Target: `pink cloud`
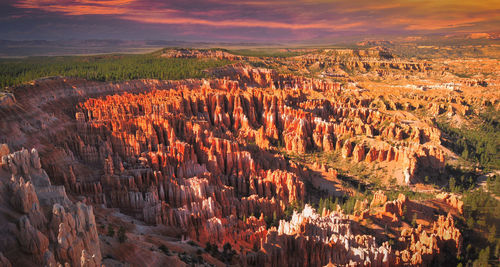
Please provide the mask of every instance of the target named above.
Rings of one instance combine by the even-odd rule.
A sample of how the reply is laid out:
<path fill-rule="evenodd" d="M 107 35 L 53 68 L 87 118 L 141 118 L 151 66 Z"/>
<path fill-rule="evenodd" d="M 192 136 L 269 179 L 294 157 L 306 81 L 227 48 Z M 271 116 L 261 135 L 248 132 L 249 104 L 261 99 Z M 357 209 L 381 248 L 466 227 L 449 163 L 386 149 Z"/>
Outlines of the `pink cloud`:
<path fill-rule="evenodd" d="M 111 16 L 115 18 L 147 24 L 172 25 L 198 25 L 217 28 L 258 28 L 279 29 L 295 31 L 319 30 L 329 32 L 350 30 L 359 32 L 377 29 L 387 29 L 404 31 L 425 31 L 448 30 L 452 28 L 469 27 L 485 22 L 498 21 L 497 10 L 488 9 L 486 4 L 459 3 L 449 0 L 443 0 L 438 2 L 420 0 L 410 1 L 381 0 L 376 3 L 370 0 L 332 1 L 313 0 L 273 1 L 246 1 L 236 2 L 220 0 L 193 0 L 192 4 L 180 2 L 149 0 L 20 0 L 14 4 L 16 8 L 42 10 L 48 12 L 55 12 L 70 16 L 93 15 Z"/>

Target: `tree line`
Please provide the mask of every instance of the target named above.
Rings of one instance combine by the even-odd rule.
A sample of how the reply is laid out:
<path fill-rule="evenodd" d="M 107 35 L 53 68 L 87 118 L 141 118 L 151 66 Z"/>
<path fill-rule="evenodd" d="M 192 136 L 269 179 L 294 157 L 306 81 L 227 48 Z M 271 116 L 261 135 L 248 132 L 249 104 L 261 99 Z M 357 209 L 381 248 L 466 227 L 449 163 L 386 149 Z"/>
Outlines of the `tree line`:
<path fill-rule="evenodd" d="M 45 77 L 57 76 L 74 77 L 97 81 L 118 81 L 147 78 L 167 80 L 175 80 L 189 78 L 199 78 L 206 77 L 205 69 L 223 66 L 232 62 L 225 60 L 186 58 L 164 58 L 151 54 L 142 54 L 140 55 L 116 55 L 82 56 L 38 57 L 33 57 L 21 59 L 0 59 L 0 85 L 2 88 L 21 84 L 33 80 Z"/>

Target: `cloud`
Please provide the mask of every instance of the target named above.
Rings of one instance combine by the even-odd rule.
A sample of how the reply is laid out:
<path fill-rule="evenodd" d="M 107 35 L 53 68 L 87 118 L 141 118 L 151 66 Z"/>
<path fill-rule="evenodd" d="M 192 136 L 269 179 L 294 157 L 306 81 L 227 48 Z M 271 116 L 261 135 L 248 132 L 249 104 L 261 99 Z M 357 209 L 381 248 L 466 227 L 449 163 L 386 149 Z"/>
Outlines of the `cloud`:
<path fill-rule="evenodd" d="M 17 0 L 11 5 L 22 12 L 15 17 L 32 11 L 44 12 L 48 17 L 52 14 L 66 17 L 87 16 L 103 16 L 120 21 L 136 22 L 145 25 L 164 25 L 166 30 L 175 31 L 174 27 L 183 27 L 187 32 L 195 34 L 201 28 L 215 34 L 219 31 L 226 32 L 230 29 L 239 29 L 243 32 L 256 33 L 255 29 L 261 29 L 262 34 L 269 33 L 275 34 L 279 30 L 299 37 L 325 35 L 348 31 L 362 33 L 401 32 L 448 32 L 452 30 L 460 31 L 465 29 L 481 31 L 497 30 L 500 26 L 500 0 L 470 1 L 442 0 L 438 1 L 426 0 L 407 0 L 403 1 L 389 0 L 297 0 L 285 1 L 281 0 L 257 1 L 248 0 L 238 1 L 215 0 L 70 0 Z"/>
<path fill-rule="evenodd" d="M 37 0 L 33 1 L 29 0 L 22 0 L 14 4 L 14 7 L 25 9 L 36 9 L 48 12 L 59 12 L 69 16 L 86 15 L 119 15 L 128 13 L 132 11 L 131 6 L 138 0 L 109 0 L 105 1 L 85 0 L 66 1 L 48 0 Z"/>

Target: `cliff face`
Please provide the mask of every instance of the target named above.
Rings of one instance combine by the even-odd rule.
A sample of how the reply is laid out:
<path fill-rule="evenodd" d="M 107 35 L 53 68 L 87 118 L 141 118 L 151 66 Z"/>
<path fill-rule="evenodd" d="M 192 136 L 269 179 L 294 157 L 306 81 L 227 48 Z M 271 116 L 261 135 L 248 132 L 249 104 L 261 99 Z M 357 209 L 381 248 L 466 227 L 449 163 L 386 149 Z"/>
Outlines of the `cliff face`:
<path fill-rule="evenodd" d="M 165 51 L 164 50 L 160 57 L 173 58 L 206 58 L 217 59 L 238 60 L 247 59 L 247 57 L 240 56 L 229 53 L 224 51 L 216 50 L 207 50 L 185 49 L 170 49 Z"/>
<path fill-rule="evenodd" d="M 218 244 L 230 243 L 241 252 L 238 259 L 241 264 L 275 266 L 287 265 L 320 266 L 330 263 L 338 265 L 379 266 L 428 263 L 430 255 L 438 255 L 445 244 L 460 250 L 461 237 L 451 217 L 439 218 L 432 229 L 419 227 L 401 234 L 400 247 L 392 247 L 374 235 L 363 235 L 356 220 L 339 212 L 322 211 L 320 216 L 309 206 L 288 221 L 280 220 L 290 205 L 319 197 L 305 189 L 317 173 L 290 158 L 319 152 L 338 156 L 345 162 L 394 170 L 400 185 L 416 184 L 426 172 L 444 172 L 445 160 L 440 131 L 422 121 L 404 121 L 391 113 L 382 112 L 375 107 L 380 102 L 378 98 L 352 97 L 336 82 L 280 74 L 272 70 L 235 65 L 212 71 L 219 79 L 171 81 L 144 80 L 119 83 L 94 83 L 77 80 L 51 79 L 14 90 L 15 105 L 1 106 L 0 132 L 11 147 L 22 150 L 11 154 L 7 146 L 0 146 L 2 205 L 15 212 L 2 214 L 2 220 L 8 223 L 6 244 L 0 244 L 0 263 L 9 262 L 14 265 L 69 264 L 76 266 L 100 266 L 101 256 L 92 205 L 113 209 L 148 224 L 165 227 L 173 237 Z M 368 200 L 355 205 L 362 217 L 371 217 L 405 226 L 402 220 L 413 203 L 403 195 L 391 201 L 382 193 L 377 193 L 369 206 L 381 209 L 376 216 L 367 212 Z M 317 163 L 318 170 L 336 181 L 339 177 L 337 170 Z M 443 201 L 461 211 L 461 203 L 452 196 L 443 196 Z M 200 56 L 196 53 L 166 56 Z M 338 194 L 352 195 L 347 189 Z M 31 90 L 40 92 L 34 98 Z M 29 151 L 21 146 L 37 148 Z"/>
<path fill-rule="evenodd" d="M 224 67 L 211 70 L 211 74 L 215 75 L 216 77 L 238 81 L 242 88 L 258 86 L 256 87 L 275 89 L 297 89 L 299 88 L 307 90 L 326 91 L 340 91 L 340 83 L 330 81 L 311 78 L 307 78 L 290 74 L 280 74 L 276 71 L 271 69 L 257 68 L 252 68 L 248 66 L 239 64 L 235 64 Z"/>
<path fill-rule="evenodd" d="M 2 171 L 0 171 L 0 190 L 3 196 L 1 201 L 2 211 L 0 217 L 6 227 L 3 231 L 3 242 L 0 248 L 4 253 L 2 257 L 3 266 L 8 266 L 9 262 L 14 266 L 55 266 L 59 264 L 69 264 L 73 266 L 101 266 L 101 253 L 94 215 L 91 207 L 80 202 L 74 203 L 69 200 L 63 187 L 51 185 L 49 178 L 41 166 L 37 150 L 33 149 L 29 151 L 24 149 L 10 154 L 3 154 L 1 162 Z M 8 213 L 9 208 L 12 212 Z"/>

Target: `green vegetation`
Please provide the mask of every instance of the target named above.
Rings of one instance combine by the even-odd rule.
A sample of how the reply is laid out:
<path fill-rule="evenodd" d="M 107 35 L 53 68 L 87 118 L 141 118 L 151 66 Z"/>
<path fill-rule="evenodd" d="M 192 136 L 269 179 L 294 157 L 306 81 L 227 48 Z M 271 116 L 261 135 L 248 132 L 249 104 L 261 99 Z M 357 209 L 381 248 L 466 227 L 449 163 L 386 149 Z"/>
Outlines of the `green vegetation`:
<path fill-rule="evenodd" d="M 177 257 L 189 266 L 207 266 L 206 263 L 201 255 L 204 252 L 200 249 L 196 250 L 196 255 L 192 255 L 185 252 L 180 252 L 182 253 L 170 251 L 164 244 L 162 244 L 157 248 L 167 256 L 175 256 L 177 253 Z M 154 251 L 154 247 L 151 247 L 151 251 Z M 217 250 L 217 246 L 215 245 L 214 244 L 215 250 Z"/>
<path fill-rule="evenodd" d="M 205 251 L 210 254 L 213 254 L 218 253 L 218 248 L 216 244 L 212 244 L 209 242 L 207 242 L 205 247 Z"/>
<path fill-rule="evenodd" d="M 322 213 L 323 209 L 330 210 L 336 210 L 336 208 L 339 203 L 339 199 L 335 197 L 335 201 L 332 201 L 332 198 L 327 198 L 325 199 L 321 198 L 318 205 L 318 213 Z"/>
<path fill-rule="evenodd" d="M 328 210 L 333 211 L 337 210 L 337 205 L 340 205 L 345 214 L 353 214 L 355 207 L 356 202 L 360 199 L 360 201 L 366 198 L 362 195 L 356 195 L 358 196 L 346 197 L 336 197 L 320 198 L 317 209 L 317 212 L 321 214 L 322 210 L 324 209 Z"/>
<path fill-rule="evenodd" d="M 118 239 L 118 240 L 120 243 L 124 243 L 127 239 L 127 236 L 125 234 L 126 232 L 124 227 L 122 226 L 121 225 L 117 233 Z"/>
<path fill-rule="evenodd" d="M 440 180 L 446 180 L 448 184 L 436 185 L 450 191 L 463 195 L 464 207 L 464 214 L 456 219 L 456 223 L 464 237 L 464 248 L 460 256 L 446 259 L 451 265 L 478 266 L 498 265 L 498 258 L 500 254 L 500 246 L 499 227 L 500 223 L 499 202 L 490 195 L 500 193 L 500 178 L 496 176 L 489 177 L 487 181 L 488 194 L 479 190 L 475 190 L 478 174 L 471 170 L 448 165 Z M 345 187 L 352 188 L 356 192 L 355 196 L 334 198 L 327 193 L 312 189 L 306 185 L 308 194 L 316 197 L 306 199 L 306 203 L 316 208 L 319 213 L 324 209 L 335 210 L 338 204 L 346 214 L 354 214 L 356 201 L 366 199 L 369 203 L 373 197 L 373 193 L 378 189 L 384 190 L 389 200 L 395 200 L 399 194 L 403 194 L 413 201 L 421 201 L 435 198 L 434 192 L 422 192 L 414 191 L 405 186 L 382 186 L 373 175 L 366 176 L 364 171 L 373 173 L 373 171 L 360 165 L 352 165 L 349 170 L 349 175 L 340 171 L 339 178 Z M 492 166 L 498 156 L 496 147 L 500 140 L 498 119 L 494 113 L 482 112 L 479 117 L 486 124 L 471 131 L 449 127 L 448 124 L 441 123 L 440 128 L 447 127 L 446 134 L 457 133 L 450 138 L 451 144 L 460 138 L 468 145 L 470 159 Z M 302 163 L 309 163 L 316 162 L 329 164 L 340 161 L 338 154 L 314 152 L 298 155 L 291 153 L 283 153 L 286 157 Z M 285 211 L 285 219 L 289 220 L 294 209 L 301 211 L 304 203 L 292 203 Z M 418 226 L 416 213 L 411 216 L 403 216 L 403 220 L 414 227 Z M 424 180 L 428 183 L 436 179 L 427 176 Z M 460 154 L 459 147 L 450 147 Z M 395 180 L 391 184 L 396 184 Z"/>
<path fill-rule="evenodd" d="M 265 221 L 269 228 L 270 227 L 278 227 L 279 225 L 279 217 L 278 219 L 277 214 L 275 210 L 272 217 L 265 216 Z"/>
<path fill-rule="evenodd" d="M 162 58 L 153 54 L 143 54 L 141 55 L 110 55 L 88 56 L 48 57 L 33 57 L 22 59 L 0 59 L 0 87 L 4 87 L 18 85 L 33 80 L 45 77 L 58 76 L 75 77 L 98 81 L 119 81 L 135 79 L 149 78 L 167 80 L 173 80 L 189 78 L 199 78 L 206 77 L 205 69 L 223 66 L 232 63 L 227 60 L 197 59 L 185 58 Z"/>
<path fill-rule="evenodd" d="M 496 175 L 487 178 L 487 190 L 492 193 L 496 196 L 500 196 L 500 176 Z"/>
<path fill-rule="evenodd" d="M 185 263 L 189 266 L 196 266 L 200 265 L 205 266 L 206 263 L 201 255 L 192 255 L 186 253 L 186 252 L 182 252 L 178 254 L 179 259 Z"/>
<path fill-rule="evenodd" d="M 294 201 L 287 206 L 286 207 L 284 213 L 284 219 L 288 221 L 290 220 L 293 214 L 294 209 L 295 210 L 300 213 L 304 208 L 305 204 L 301 201 Z"/>
<path fill-rule="evenodd" d="M 448 179 L 448 188 L 447 186 L 448 191 L 458 193 L 463 192 L 467 190 L 472 190 L 476 185 L 477 179 L 477 175 L 471 171 L 465 171 L 459 168 L 450 165 L 446 165 L 446 170 L 445 175 Z"/>
<path fill-rule="evenodd" d="M 497 228 L 500 222 L 499 202 L 490 195 L 481 190 L 466 191 L 463 198 L 464 204 L 464 210 L 463 221 L 459 221 L 459 226 L 464 237 L 465 254 L 459 260 L 464 264 L 478 266 L 498 265 L 498 259 L 500 255 L 500 238 Z"/>
<path fill-rule="evenodd" d="M 107 231 L 107 235 L 110 237 L 114 237 L 115 233 L 114 227 L 110 224 L 109 223 Z"/>
<path fill-rule="evenodd" d="M 165 255 L 169 256 L 173 255 L 172 254 L 168 248 L 163 244 L 161 245 L 157 248 L 165 254 Z"/>
<path fill-rule="evenodd" d="M 392 190 L 386 191 L 384 192 L 388 198 L 388 200 L 395 200 L 398 198 L 399 194 L 403 194 L 404 195 L 411 200 L 415 201 L 417 200 L 419 201 L 431 199 L 434 197 L 432 193 L 421 192 L 417 191 L 410 190 L 407 186 L 398 186 L 398 187 Z"/>
<path fill-rule="evenodd" d="M 232 248 L 231 244 L 227 242 L 223 245 L 223 249 L 222 254 L 219 250 L 217 245 L 216 244 L 212 244 L 209 242 L 207 242 L 204 250 L 212 256 L 228 264 L 230 264 L 233 260 L 234 256 L 236 255 L 236 251 L 232 249 Z"/>
<path fill-rule="evenodd" d="M 466 159 L 476 161 L 485 167 L 500 169 L 500 153 L 497 152 L 500 150 L 500 129 L 499 116 L 498 112 L 488 111 L 480 114 L 480 118 L 481 122 L 476 123 L 477 127 L 475 129 L 465 128 L 455 128 L 448 123 L 441 120 L 436 122 L 438 128 L 439 128 L 447 135 L 449 140 L 445 140 L 444 145 L 451 149 L 456 153 Z"/>

